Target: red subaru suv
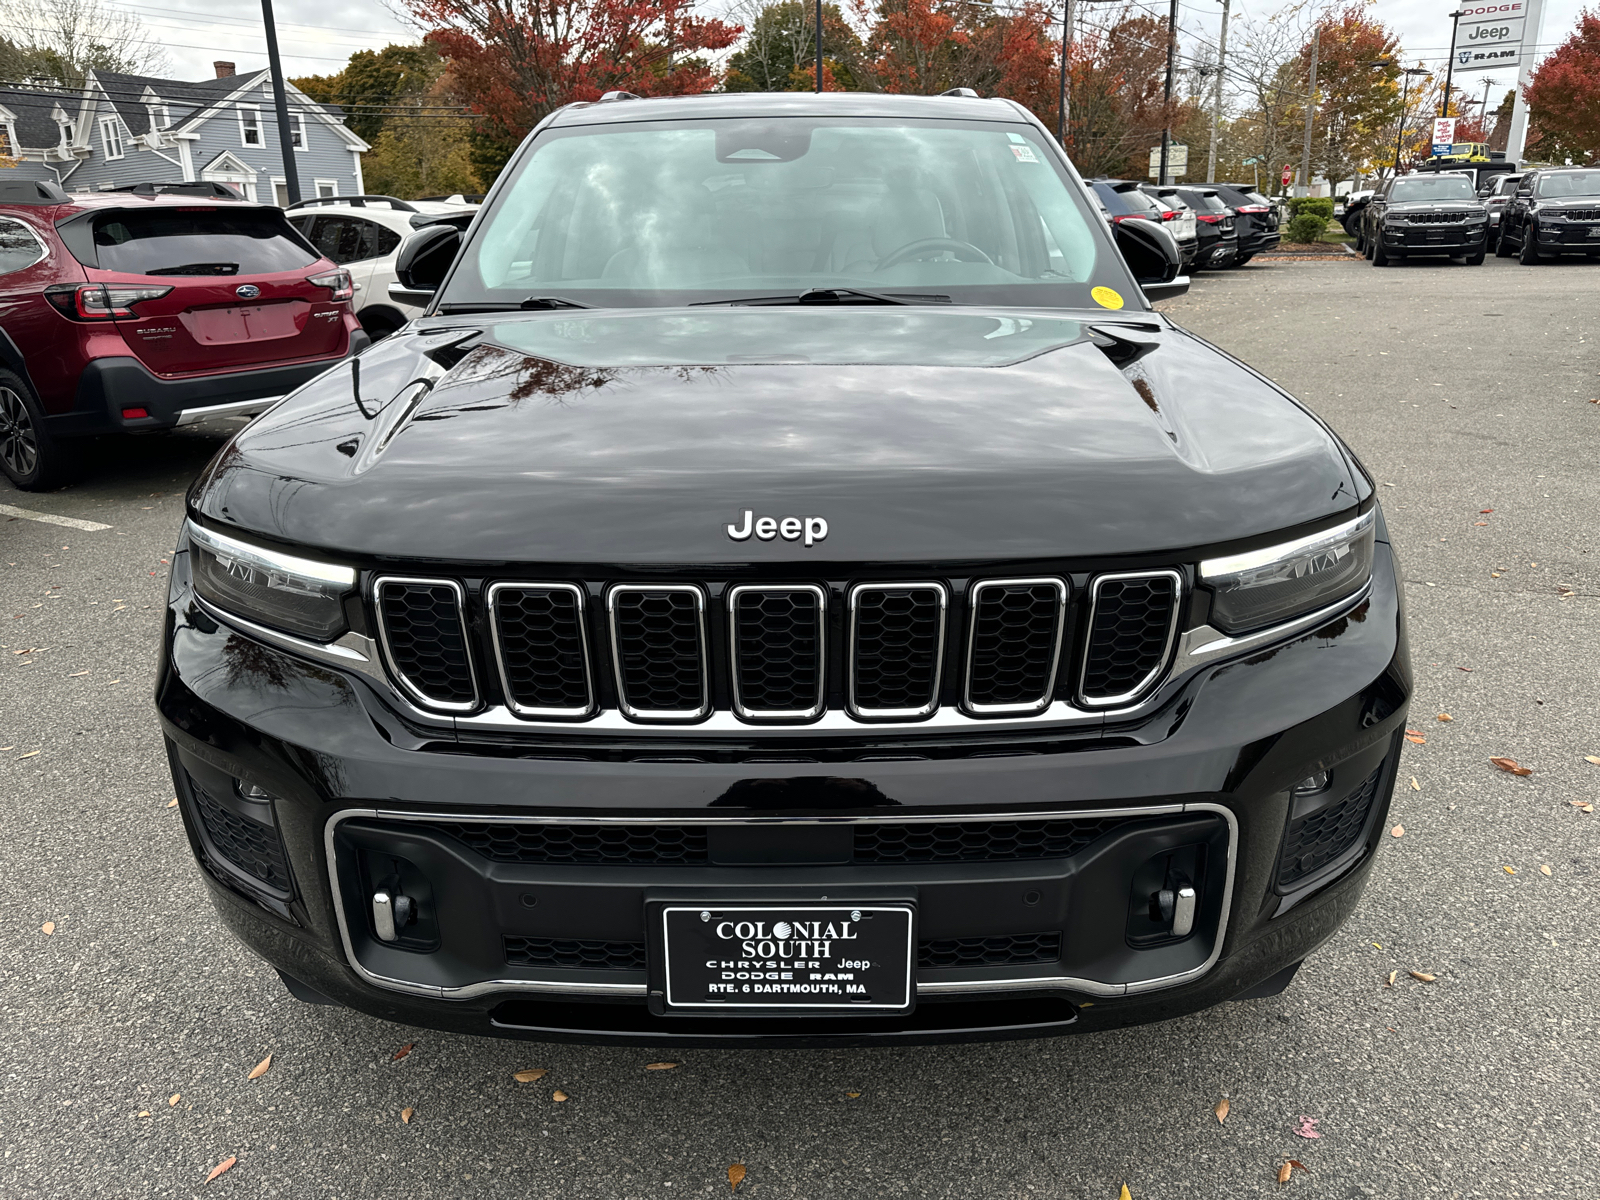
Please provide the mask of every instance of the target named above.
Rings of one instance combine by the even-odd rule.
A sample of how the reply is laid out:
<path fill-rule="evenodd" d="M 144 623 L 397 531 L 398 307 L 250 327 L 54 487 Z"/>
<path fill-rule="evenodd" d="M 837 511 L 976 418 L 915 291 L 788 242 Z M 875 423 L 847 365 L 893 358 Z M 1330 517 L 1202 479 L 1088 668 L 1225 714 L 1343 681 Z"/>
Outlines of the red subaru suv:
<path fill-rule="evenodd" d="M 101 433 L 163 429 L 214 416 L 257 413 L 369 342 L 352 310 L 352 277 L 312 248 L 278 209 L 212 194 L 211 184 L 69 197 L 52 183 L 0 181 L 0 468 L 19 489 L 42 490 L 65 481 L 74 463 L 73 439 Z"/>

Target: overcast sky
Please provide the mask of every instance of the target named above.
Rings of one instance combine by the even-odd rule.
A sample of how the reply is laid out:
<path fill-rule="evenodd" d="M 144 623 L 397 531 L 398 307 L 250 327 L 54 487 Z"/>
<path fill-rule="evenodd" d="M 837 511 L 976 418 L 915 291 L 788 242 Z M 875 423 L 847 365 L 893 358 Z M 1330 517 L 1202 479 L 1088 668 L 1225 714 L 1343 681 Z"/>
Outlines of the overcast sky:
<path fill-rule="evenodd" d="M 197 79 L 211 76 L 213 59 L 233 59 L 241 71 L 265 65 L 265 54 L 258 7 L 249 1 L 228 7 L 226 16 L 218 16 L 216 0 L 106 0 L 112 7 L 137 14 L 167 48 L 176 78 Z M 380 0 L 276 0 L 275 11 L 286 69 L 290 75 L 335 73 L 354 50 L 380 47 L 392 41 L 415 41 L 417 35 Z M 1380 0 L 1372 6 L 1373 14 L 1399 32 L 1408 60 L 1442 68 L 1449 46 L 1452 5 L 1446 0 Z M 1583 0 L 1547 0 L 1539 43 L 1543 52 L 1561 43 L 1574 28 Z M 1181 0 L 1180 25 L 1188 34 L 1214 43 L 1220 22 L 1220 0 Z M 1282 0 L 1233 0 L 1232 11 L 1260 21 L 1285 6 Z M 1160 0 L 1136 0 L 1140 5 L 1164 14 L 1168 6 Z M 727 0 L 702 0 L 706 8 L 723 8 Z M 1494 78 L 1509 88 L 1511 79 Z"/>

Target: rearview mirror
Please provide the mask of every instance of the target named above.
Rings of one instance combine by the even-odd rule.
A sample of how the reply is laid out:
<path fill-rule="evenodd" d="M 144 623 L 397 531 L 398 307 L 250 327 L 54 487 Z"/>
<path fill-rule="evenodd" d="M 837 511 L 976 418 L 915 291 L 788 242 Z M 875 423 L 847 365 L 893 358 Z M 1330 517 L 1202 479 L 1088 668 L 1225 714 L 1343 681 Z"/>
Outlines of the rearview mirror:
<path fill-rule="evenodd" d="M 1189 287 L 1189 278 L 1181 276 L 1182 255 L 1173 236 L 1161 223 L 1145 220 L 1124 220 L 1114 225 L 1113 230 L 1117 246 L 1135 279 L 1148 299 L 1153 302 L 1186 294 Z"/>
<path fill-rule="evenodd" d="M 449 223 L 428 226 L 409 236 L 396 257 L 395 272 L 398 282 L 390 287 L 391 298 L 413 304 L 424 304 L 428 302 L 446 277 L 462 244 L 462 231 Z"/>

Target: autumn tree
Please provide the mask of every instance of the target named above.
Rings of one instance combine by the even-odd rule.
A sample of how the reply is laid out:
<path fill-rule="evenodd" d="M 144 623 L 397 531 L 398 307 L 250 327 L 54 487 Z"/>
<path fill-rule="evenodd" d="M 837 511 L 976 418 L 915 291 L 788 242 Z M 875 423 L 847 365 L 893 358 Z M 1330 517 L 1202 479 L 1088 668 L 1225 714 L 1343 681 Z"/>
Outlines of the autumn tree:
<path fill-rule="evenodd" d="M 764 4 L 757 0 L 744 0 L 732 10 L 747 31 L 742 47 L 729 58 L 724 91 L 765 91 L 812 90 L 815 86 L 815 4 L 804 0 L 779 0 Z M 824 86 L 828 90 L 857 90 L 863 44 L 836 3 L 823 5 Z"/>
<path fill-rule="evenodd" d="M 391 44 L 378 51 L 363 50 L 353 53 L 342 71 L 333 75 L 300 77 L 290 81 L 318 103 L 341 105 L 346 111 L 345 124 L 367 142 L 376 143 L 392 110 L 401 107 L 416 106 L 420 98 L 434 88 L 447 66 L 434 46 L 424 43 L 419 45 Z"/>
<path fill-rule="evenodd" d="M 1391 144 L 1400 112 L 1402 95 L 1398 37 L 1381 23 L 1367 16 L 1367 6 L 1357 3 L 1320 21 L 1315 28 L 1318 56 L 1316 109 L 1313 119 L 1313 168 L 1333 182 L 1350 178 L 1367 165 L 1382 161 L 1384 147 Z M 1304 46 L 1301 56 L 1308 86 L 1311 45 Z"/>
<path fill-rule="evenodd" d="M 1048 33 L 1051 12 L 1037 0 L 1027 0 L 1004 11 L 967 0 L 883 0 L 871 10 L 863 0 L 856 0 L 857 19 L 868 27 L 862 85 L 876 91 L 932 95 L 956 87 L 970 87 L 981 95 L 1012 97 L 1039 114 L 1053 101 L 1055 55 Z"/>
<path fill-rule="evenodd" d="M 1588 163 L 1600 154 L 1600 13 L 1586 8 L 1580 14 L 1576 30 L 1533 73 L 1523 93 L 1528 106 L 1531 143 L 1536 135 L 1540 157 L 1557 162 L 1568 159 L 1578 163 Z"/>
<path fill-rule="evenodd" d="M 742 29 L 733 23 L 694 15 L 692 0 L 408 0 L 409 11 L 425 31 L 425 40 L 450 61 L 456 92 L 479 118 L 473 134 L 473 164 L 486 184 L 492 181 L 516 147 L 539 120 L 558 107 L 574 101 L 594 101 L 610 89 L 642 95 L 684 94 L 708 91 L 719 81 L 719 73 L 701 54 L 731 47 Z"/>
<path fill-rule="evenodd" d="M 1082 174 L 1145 177 L 1150 146 L 1158 144 L 1170 117 L 1175 132 L 1189 125 L 1199 109 L 1193 102 L 1177 98 L 1169 113 L 1164 96 L 1168 33 L 1167 20 L 1138 14 L 1138 10 L 1130 8 L 1109 16 L 1103 26 L 1080 22 L 1069 65 L 1070 102 L 1067 140 L 1069 152 Z M 1047 108 L 1053 121 L 1055 113 L 1053 99 Z"/>

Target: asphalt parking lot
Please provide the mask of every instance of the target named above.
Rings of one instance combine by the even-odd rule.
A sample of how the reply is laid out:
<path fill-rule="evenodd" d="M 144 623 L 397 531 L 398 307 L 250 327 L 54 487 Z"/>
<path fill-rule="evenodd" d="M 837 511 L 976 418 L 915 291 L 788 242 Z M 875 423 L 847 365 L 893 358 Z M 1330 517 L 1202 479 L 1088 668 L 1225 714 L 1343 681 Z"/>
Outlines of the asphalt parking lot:
<path fill-rule="evenodd" d="M 1600 265 L 1523 266 L 1492 258 L 1478 269 L 1431 261 L 1380 271 L 1362 263 L 1253 263 L 1164 306 L 1180 321 L 1300 395 L 1344 433 L 1379 480 L 1408 595 L 1417 690 L 1392 826 L 1356 915 L 1279 997 L 1095 1038 L 875 1051 L 679 1052 L 673 1070 L 645 1070 L 666 1054 L 459 1038 L 293 1001 L 273 973 L 232 940 L 210 908 L 179 825 L 150 698 L 167 559 L 188 482 L 227 436 L 227 424 L 99 447 L 89 480 L 46 496 L 0 490 L 0 1163 L 0 1197 L 663 1197 L 726 1194 L 731 1164 L 745 1168 L 738 1195 L 1077 1198 L 1153 1200 L 1298 1194 L 1346 1198 L 1594 1196 L 1600 1180 L 1600 816 L 1578 806 L 1600 804 L 1600 639 L 1600 308 Z M 1498 755 L 1532 769 L 1520 778 L 1490 764 Z M 208 1186 L 206 1174 L 231 1155 L 237 1165 Z M 526 1067 L 549 1071 L 533 1084 L 512 1079 Z M 1276 1182 L 1287 1158 L 1308 1167 Z"/>

